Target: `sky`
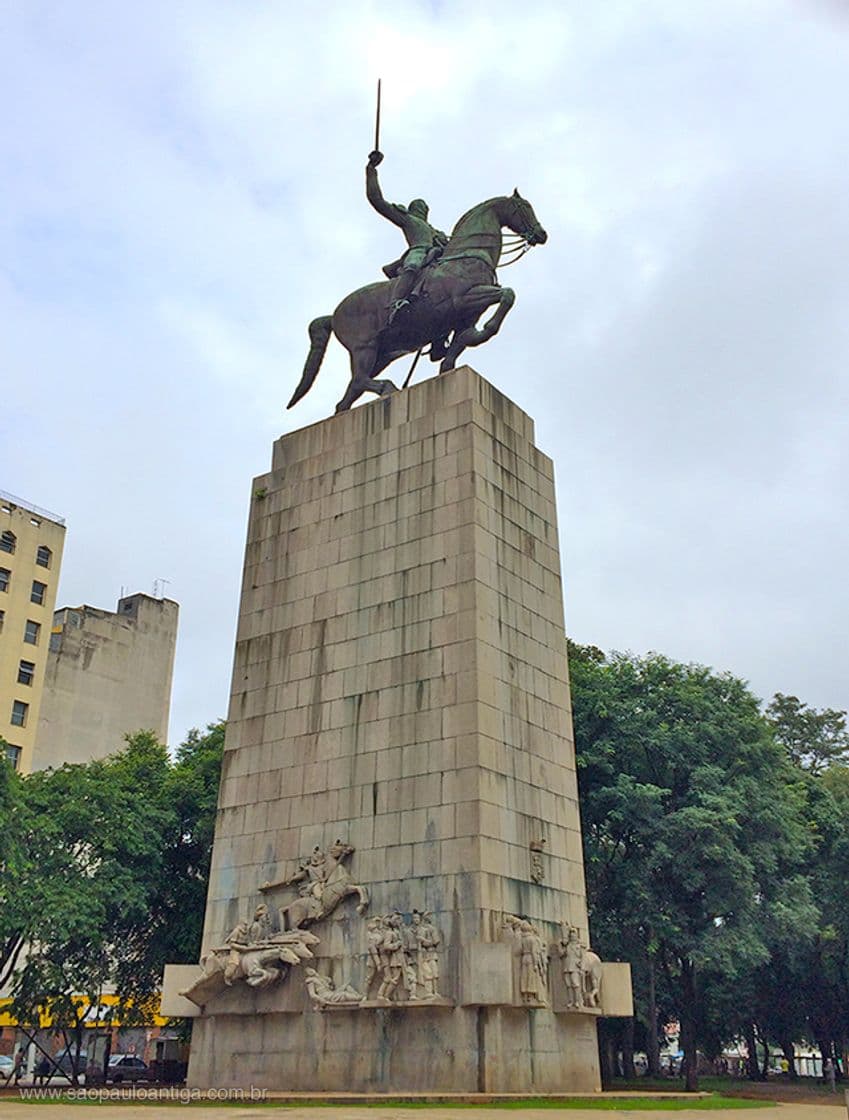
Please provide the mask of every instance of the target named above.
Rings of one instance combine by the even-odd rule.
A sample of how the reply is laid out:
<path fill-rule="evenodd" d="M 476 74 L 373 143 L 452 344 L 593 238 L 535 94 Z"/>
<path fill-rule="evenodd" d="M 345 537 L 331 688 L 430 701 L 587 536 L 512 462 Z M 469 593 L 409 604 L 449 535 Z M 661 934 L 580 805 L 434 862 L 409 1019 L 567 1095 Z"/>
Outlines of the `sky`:
<path fill-rule="evenodd" d="M 144 4 L 0 0 L 0 91 L 6 109 L 0 131 L 0 488 L 66 518 L 67 534 L 58 604 L 114 608 L 121 593 L 162 591 L 181 605 L 169 742 L 226 714 L 251 479 L 268 469 L 273 439 L 331 414 L 347 383 L 347 354 L 334 340 L 310 395 L 285 412 L 308 349 L 306 326 L 401 252 L 400 233 L 366 204 L 362 169 L 374 141 L 375 80 L 382 78 L 381 183 L 389 200 L 428 199 L 434 224 L 447 230 L 472 204 L 519 187 L 548 233 L 548 241 L 501 275 L 518 296 L 499 336 L 464 359 L 536 420 L 536 444 L 555 461 L 568 634 L 577 641 L 640 654 L 653 650 L 739 675 L 766 701 L 779 690 L 817 707 L 849 708 L 846 666 L 849 329 L 849 7 L 845 3 L 717 0 L 606 1 L 398 0 L 310 5 L 252 0 L 149 0 Z M 388 373 L 404 380 L 408 361 Z"/>

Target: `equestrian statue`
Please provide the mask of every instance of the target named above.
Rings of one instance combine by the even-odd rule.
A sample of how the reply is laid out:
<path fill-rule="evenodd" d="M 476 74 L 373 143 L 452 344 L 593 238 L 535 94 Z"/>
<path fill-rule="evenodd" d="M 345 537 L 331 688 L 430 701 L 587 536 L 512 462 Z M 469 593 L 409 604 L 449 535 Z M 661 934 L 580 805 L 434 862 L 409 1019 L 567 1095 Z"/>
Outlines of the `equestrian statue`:
<path fill-rule="evenodd" d="M 367 888 L 353 882 L 344 863 L 355 851 L 354 847 L 336 839 L 325 854 L 317 845 L 308 860 L 300 864 L 294 874 L 276 882 L 265 882 L 259 887 L 260 892 L 267 893 L 282 887 L 298 886 L 299 897 L 277 911 L 281 931 L 293 931 L 314 923 L 329 915 L 343 899 L 354 893 L 358 898 L 357 912 L 361 914 L 366 910 L 369 900 Z"/>
<path fill-rule="evenodd" d="M 366 197 L 375 210 L 401 230 L 408 245 L 402 257 L 383 269 L 389 280 L 366 285 L 346 296 L 331 315 L 320 316 L 309 324 L 310 349 L 300 382 L 287 407 L 292 408 L 312 387 L 332 333 L 350 353 L 351 379 L 347 390 L 335 408 L 337 413 L 348 409 L 366 391 L 383 396 L 398 389 L 391 380 L 377 377 L 392 361 L 409 353 L 418 356 L 427 348 L 430 361 L 440 363 L 440 373 L 453 369 L 465 348 L 480 345 L 496 335 L 516 298 L 513 289 L 499 285 L 496 268 L 513 263 L 532 246 L 546 243 L 547 236 L 530 203 L 515 190 L 512 195 L 492 198 L 473 207 L 458 220 L 449 238 L 430 224 L 427 202 L 417 198 L 407 206 L 386 201 L 380 187 L 377 168 L 384 158 L 376 143 L 366 166 Z M 494 312 L 480 327 L 476 324 L 483 313 L 494 305 Z"/>

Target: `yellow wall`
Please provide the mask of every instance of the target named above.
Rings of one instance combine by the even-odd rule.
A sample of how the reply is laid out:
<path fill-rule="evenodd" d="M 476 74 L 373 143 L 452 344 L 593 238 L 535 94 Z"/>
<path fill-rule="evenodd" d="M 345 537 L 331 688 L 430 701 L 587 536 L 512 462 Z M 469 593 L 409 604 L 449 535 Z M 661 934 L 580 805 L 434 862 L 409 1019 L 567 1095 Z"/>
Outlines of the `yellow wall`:
<path fill-rule="evenodd" d="M 120 1018 L 116 1020 L 113 1012 L 104 1010 L 99 1017 L 89 1013 L 86 1023 L 86 1027 L 97 1027 L 105 1025 L 121 1026 Z M 11 1013 L 11 998 L 0 999 L 0 1028 L 17 1027 L 19 1023 Z M 168 1023 L 168 1019 L 162 1017 L 156 1009 L 159 1000 L 153 997 L 149 1010 L 144 1017 L 147 1024 L 161 1027 Z M 101 1008 L 114 1008 L 118 1002 L 118 996 L 113 993 L 102 993 L 98 1002 Z M 44 1030 L 53 1026 L 53 1019 L 48 1010 L 40 1016 L 39 1026 Z M 73 996 L 73 1002 L 88 1011 L 90 1001 L 84 996 Z"/>
<path fill-rule="evenodd" d="M 8 589 L 0 592 L 0 609 L 3 613 L 0 634 L 0 737 L 19 749 L 18 769 L 25 774 L 31 770 L 34 742 L 38 728 L 45 673 L 66 527 L 61 520 L 0 491 L 0 534 L 6 531 L 13 533 L 16 539 L 13 554 L 0 549 L 0 569 L 9 570 Z M 12 711 L 15 700 L 28 704 L 25 727 L 12 724 Z M 21 660 L 35 664 L 33 683 L 28 685 L 18 681 Z M 40 625 L 36 644 L 25 641 L 25 630 L 28 620 Z M 46 546 L 51 552 L 49 567 L 40 566 L 36 560 L 38 546 Z M 43 604 L 32 602 L 33 581 L 46 585 Z"/>

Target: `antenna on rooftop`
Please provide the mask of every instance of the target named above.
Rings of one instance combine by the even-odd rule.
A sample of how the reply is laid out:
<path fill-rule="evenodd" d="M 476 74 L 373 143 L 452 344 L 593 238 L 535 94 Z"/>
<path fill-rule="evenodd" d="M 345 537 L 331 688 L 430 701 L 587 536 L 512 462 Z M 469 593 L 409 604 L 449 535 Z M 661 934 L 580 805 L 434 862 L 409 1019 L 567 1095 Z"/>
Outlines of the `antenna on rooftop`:
<path fill-rule="evenodd" d="M 166 587 L 171 581 L 162 577 L 159 577 L 154 580 L 153 587 L 153 594 L 154 598 L 163 598 Z"/>

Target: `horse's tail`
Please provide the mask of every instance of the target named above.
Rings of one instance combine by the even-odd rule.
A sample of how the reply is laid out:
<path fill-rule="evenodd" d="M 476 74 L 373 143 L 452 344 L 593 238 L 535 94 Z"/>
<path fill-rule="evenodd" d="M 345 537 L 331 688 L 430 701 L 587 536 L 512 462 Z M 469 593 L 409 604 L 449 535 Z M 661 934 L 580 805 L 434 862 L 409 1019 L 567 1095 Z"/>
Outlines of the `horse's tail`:
<path fill-rule="evenodd" d="M 300 382 L 286 408 L 292 408 L 308 391 L 312 386 L 321 364 L 332 332 L 332 316 L 321 316 L 311 322 L 308 329 L 311 345 L 304 367 Z"/>

